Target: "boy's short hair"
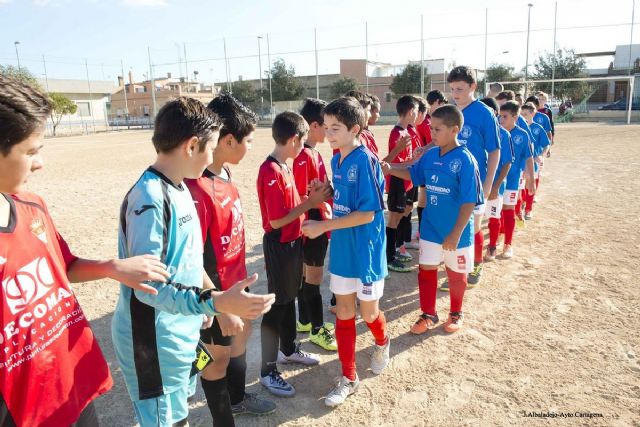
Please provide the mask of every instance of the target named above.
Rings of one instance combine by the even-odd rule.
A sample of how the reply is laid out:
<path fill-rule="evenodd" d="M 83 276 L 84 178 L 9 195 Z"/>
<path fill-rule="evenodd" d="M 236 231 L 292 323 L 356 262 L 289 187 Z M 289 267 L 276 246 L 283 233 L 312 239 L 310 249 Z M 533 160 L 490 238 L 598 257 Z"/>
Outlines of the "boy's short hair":
<path fill-rule="evenodd" d="M 542 91 L 538 91 L 534 94 L 538 97 L 543 97 L 547 99 L 549 99 L 549 98 L 548 94 Z"/>
<path fill-rule="evenodd" d="M 35 132 L 42 128 L 52 110 L 52 104 L 47 95 L 38 89 L 23 82 L 0 74 L 0 154 L 7 156 L 13 147 L 28 138 Z"/>
<path fill-rule="evenodd" d="M 194 136 L 198 138 L 199 151 L 203 152 L 214 133 L 220 129 L 222 123 L 216 113 L 210 110 L 199 100 L 188 97 L 179 97 L 168 102 L 162 107 L 155 118 L 154 131 L 151 141 L 158 152 L 169 152 L 181 145 L 184 141 Z"/>
<path fill-rule="evenodd" d="M 456 126 L 462 128 L 464 120 L 463 115 L 459 108 L 454 105 L 446 105 L 441 107 L 434 111 L 431 117 L 440 119 L 446 127 L 450 128 Z"/>
<path fill-rule="evenodd" d="M 354 98 L 345 96 L 332 101 L 324 109 L 324 115 L 335 117 L 338 121 L 346 126 L 350 130 L 356 124 L 360 126 L 360 132 L 365 128 L 365 113 L 364 109 L 358 101 Z"/>
<path fill-rule="evenodd" d="M 222 126 L 219 138 L 223 138 L 230 133 L 239 143 L 248 135 L 255 130 L 258 119 L 256 114 L 232 95 L 225 91 L 216 97 L 208 104 L 207 108 L 217 114 L 222 122 Z"/>
<path fill-rule="evenodd" d="M 528 102 L 521 106 L 521 109 L 525 110 L 525 109 L 531 112 L 535 112 L 537 110 L 535 105 L 533 103 L 529 102 Z"/>
<path fill-rule="evenodd" d="M 515 92 L 514 99 L 518 98 L 522 98 L 523 97 L 522 93 L 518 93 L 520 92 L 516 93 Z"/>
<path fill-rule="evenodd" d="M 364 93 L 360 91 L 354 90 L 350 90 L 343 95 L 346 97 L 351 97 L 356 99 L 360 104 L 363 108 L 365 108 L 370 105 L 372 104 L 371 99 L 369 96 Z"/>
<path fill-rule="evenodd" d="M 300 114 L 290 111 L 285 111 L 276 116 L 272 125 L 272 137 L 278 145 L 286 145 L 289 139 L 296 136 L 301 138 L 307 134 L 309 130 L 309 126 L 305 120 Z"/>
<path fill-rule="evenodd" d="M 309 125 L 315 121 L 318 125 L 323 125 L 324 121 L 323 113 L 322 112 L 327 103 L 326 101 L 314 98 L 306 98 L 304 105 L 300 111 L 300 115 L 304 118 Z"/>
<path fill-rule="evenodd" d="M 404 95 L 399 98 L 396 103 L 396 108 L 397 114 L 401 117 L 405 116 L 412 108 L 417 110 L 419 105 L 417 100 L 415 96 L 409 95 Z"/>
<path fill-rule="evenodd" d="M 493 109 L 495 113 L 498 113 L 499 112 L 499 108 L 497 103 L 495 99 L 491 97 L 486 97 L 481 99 L 481 102 L 488 106 L 489 108 Z"/>
<path fill-rule="evenodd" d="M 418 112 L 425 113 L 426 113 L 428 105 L 425 99 L 419 96 L 415 96 L 416 99 L 418 103 Z"/>
<path fill-rule="evenodd" d="M 509 112 L 514 116 L 518 116 L 520 112 L 520 106 L 514 101 L 506 101 L 500 108 L 500 112 L 505 111 Z"/>
<path fill-rule="evenodd" d="M 435 102 L 444 103 L 448 103 L 448 101 L 444 94 L 440 90 L 436 89 L 429 92 L 426 97 L 427 103 L 432 106 Z"/>
<path fill-rule="evenodd" d="M 489 89 L 494 92 L 500 92 L 504 91 L 504 86 L 500 83 L 496 82 L 489 84 Z"/>
<path fill-rule="evenodd" d="M 532 103 L 537 107 L 539 107 L 540 103 L 538 98 L 534 95 L 530 96 L 525 100 L 525 103 Z"/>
<path fill-rule="evenodd" d="M 495 98 L 497 100 L 505 100 L 509 101 L 515 99 L 515 93 L 510 90 L 506 90 L 508 91 L 503 91 L 497 94 Z"/>
<path fill-rule="evenodd" d="M 470 67 L 466 66 L 455 66 L 449 73 L 447 77 L 447 82 L 450 83 L 461 81 L 468 83 L 469 85 L 473 84 L 477 82 L 476 77 L 476 73 L 474 69 Z"/>
<path fill-rule="evenodd" d="M 381 107 L 381 105 L 379 97 L 373 94 L 367 94 L 371 101 L 371 108 L 380 111 Z"/>

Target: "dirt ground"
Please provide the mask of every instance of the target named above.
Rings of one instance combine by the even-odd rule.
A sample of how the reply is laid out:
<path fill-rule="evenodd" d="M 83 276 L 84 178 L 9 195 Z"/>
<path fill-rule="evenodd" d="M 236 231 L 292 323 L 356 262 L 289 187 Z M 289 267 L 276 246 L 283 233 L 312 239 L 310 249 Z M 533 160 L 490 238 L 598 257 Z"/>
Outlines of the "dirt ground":
<path fill-rule="evenodd" d="M 639 221 L 640 126 L 574 124 L 558 126 L 553 155 L 546 165 L 534 217 L 525 230 L 515 233 L 515 259 L 487 264 L 481 284 L 465 294 L 465 327 L 458 334 L 448 335 L 439 327 L 424 336 L 413 336 L 407 331 L 418 314 L 416 273 L 392 273 L 380 304 L 387 316 L 391 340 L 391 366 L 378 378 L 367 370 L 373 341 L 364 324 L 358 320 L 357 361 L 361 384 L 359 392 L 334 411 L 325 407 L 322 400 L 340 374 L 338 355 L 320 350 L 301 335 L 304 349 L 322 354 L 321 366 L 309 369 L 283 367 L 285 376 L 298 390 L 296 398 L 274 398 L 278 405 L 276 414 L 260 418 L 241 416 L 236 419 L 238 426 L 356 426 L 549 425 L 640 425 L 640 289 L 633 278 L 639 267 L 640 238 Z M 84 257 L 116 257 L 119 206 L 126 192 L 154 157 L 150 132 L 140 131 L 46 140 L 45 169 L 31 178 L 28 188 L 45 197 L 58 227 L 75 252 Z M 116 386 L 96 403 L 102 426 L 134 426 L 134 415 L 111 344 L 110 323 L 120 288 L 112 280 L 74 286 L 111 367 Z M 261 242 L 260 214 L 254 185 L 259 165 L 271 150 L 270 130 L 260 129 L 246 160 L 232 171 L 241 193 L 246 217 L 249 271 L 262 275 L 255 292 L 265 292 L 266 287 Z M 259 359 L 259 321 L 255 322 L 248 353 L 248 390 L 268 395 L 257 382 Z M 211 425 L 211 419 L 200 389 L 190 414 L 191 426 Z M 374 128 L 380 146 L 385 146 L 390 127 Z M 448 311 L 448 294 L 439 293 L 438 307 L 442 316 Z M 533 413 L 558 416 L 554 419 L 528 417 Z M 326 279 L 322 292 L 326 304 L 330 298 Z M 327 145 L 320 149 L 328 163 L 330 149 Z M 326 311 L 326 320 L 332 321 L 332 315 Z"/>

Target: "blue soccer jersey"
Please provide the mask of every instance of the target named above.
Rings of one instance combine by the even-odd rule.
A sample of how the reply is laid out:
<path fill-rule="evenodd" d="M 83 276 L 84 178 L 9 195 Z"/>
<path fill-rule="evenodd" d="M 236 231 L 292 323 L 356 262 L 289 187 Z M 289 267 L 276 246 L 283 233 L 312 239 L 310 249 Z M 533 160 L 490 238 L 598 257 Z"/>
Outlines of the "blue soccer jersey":
<path fill-rule="evenodd" d="M 482 182 L 484 182 L 487 174 L 488 158 L 488 154 L 500 148 L 499 134 L 498 129 L 499 126 L 494 112 L 487 106 L 479 100 L 475 100 L 462 110 L 464 118 L 463 126 L 458 135 L 459 142 L 467 147 L 476 160 Z"/>
<path fill-rule="evenodd" d="M 358 278 L 364 283 L 370 283 L 384 279 L 387 275 L 386 242 L 383 193 L 384 189 L 384 178 L 381 167 L 373 154 L 363 146 L 358 146 L 340 162 L 340 153 L 336 154 L 331 161 L 334 191 L 333 202 L 333 217 L 342 217 L 356 211 L 374 212 L 374 218 L 372 222 L 355 227 L 334 230 L 331 234 L 330 257 L 329 271 L 333 274 L 348 278 Z"/>
<path fill-rule="evenodd" d="M 514 161 L 507 176 L 506 189 L 514 191 L 518 190 L 520 177 L 521 172 L 525 169 L 527 159 L 532 158 L 533 154 L 529 134 L 517 125 L 510 131 L 514 154 Z"/>
<path fill-rule="evenodd" d="M 417 163 L 408 168 L 414 185 L 425 185 L 427 202 L 423 212 L 420 228 L 420 238 L 433 243 L 442 244 L 447 236 L 451 233 L 457 221 L 461 206 L 467 203 L 478 205 L 484 203 L 483 189 L 476 161 L 466 147 L 460 146 L 448 152 L 443 156 L 440 155 L 440 147 L 433 147 L 424 154 Z M 460 238 L 458 248 L 470 247 L 473 243 L 473 216 L 471 213 Z"/>
<path fill-rule="evenodd" d="M 542 153 L 546 147 L 550 145 L 550 141 L 547 134 L 541 125 L 535 122 L 530 125 L 531 132 L 533 136 L 533 153 L 534 157 L 539 157 Z M 534 161 L 534 171 L 537 172 L 540 166 Z"/>
<path fill-rule="evenodd" d="M 530 128 L 525 118 L 524 117 L 519 115 L 517 120 L 516 125 L 527 132 L 528 133 L 530 138 L 533 139 Z"/>
<path fill-rule="evenodd" d="M 534 116 L 533 121 L 535 123 L 539 124 L 545 131 L 546 132 L 551 132 L 552 128 L 551 127 L 551 123 L 548 116 L 545 114 L 538 111 Z"/>
<path fill-rule="evenodd" d="M 189 191 L 184 184 L 177 186 L 157 170 L 149 168 L 142 175 L 126 196 L 121 207 L 119 234 L 119 258 L 125 258 L 145 254 L 157 255 L 165 265 L 171 276 L 169 284 L 149 283 L 159 291 L 156 296 L 121 285 L 119 298 L 112 321 L 112 335 L 115 353 L 132 400 L 142 400 L 170 393 L 188 384 L 192 361 L 194 360 L 203 314 L 214 314 L 213 301 L 201 290 L 203 282 L 203 247 L 198 216 Z"/>
<path fill-rule="evenodd" d="M 501 169 L 507 164 L 513 164 L 514 160 L 514 154 L 513 145 L 511 141 L 511 135 L 504 127 L 500 126 L 499 130 L 500 134 L 500 161 L 495 175 L 494 182 L 497 182 Z M 499 188 L 499 195 L 503 195 L 506 188 L 506 176 Z"/>

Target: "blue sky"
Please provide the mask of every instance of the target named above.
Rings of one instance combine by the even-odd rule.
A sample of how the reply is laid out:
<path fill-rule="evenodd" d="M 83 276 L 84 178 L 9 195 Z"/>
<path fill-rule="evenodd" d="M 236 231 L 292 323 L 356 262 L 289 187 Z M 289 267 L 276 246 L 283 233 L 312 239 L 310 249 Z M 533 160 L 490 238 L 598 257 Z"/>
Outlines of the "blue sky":
<path fill-rule="evenodd" d="M 489 8 L 489 32 L 507 33 L 488 37 L 487 50 L 488 62 L 509 63 L 519 69 L 524 66 L 527 22 L 527 0 L 459 0 L 452 2 L 405 0 L 401 3 L 380 0 L 358 1 L 349 0 L 299 1 L 276 0 L 258 1 L 99 0 L 0 0 L 0 64 L 16 64 L 15 41 L 21 42 L 18 46 L 21 64 L 40 77 L 44 74 L 42 55 L 46 58 L 47 74 L 53 78 L 86 78 L 85 57 L 91 79 L 114 79 L 120 72 L 120 60 L 124 62 L 125 74 L 131 69 L 136 80 L 142 80 L 149 71 L 147 49 L 149 45 L 156 77 L 171 72 L 174 76 L 185 75 L 184 56 L 185 46 L 189 73 L 198 70 L 200 80 L 221 82 L 226 80 L 223 44 L 225 38 L 231 77 L 257 78 L 260 69 L 258 59 L 258 35 L 269 35 L 272 60 L 279 56 L 295 66 L 299 75 L 315 73 L 314 28 L 317 28 L 320 73 L 338 73 L 339 58 L 365 58 L 365 21 L 368 25 L 369 59 L 383 62 L 400 63 L 420 58 L 420 15 L 424 15 L 425 56 L 480 67 L 484 65 L 485 8 Z M 574 48 L 580 52 L 614 50 L 616 45 L 629 43 L 632 0 L 608 0 L 604 8 L 602 0 L 558 0 L 558 46 Z M 554 0 L 530 0 L 534 4 L 531 13 L 530 59 L 553 47 Z M 266 38 L 261 41 L 262 69 L 267 70 Z M 589 61 L 592 67 L 606 67 L 611 57 Z"/>

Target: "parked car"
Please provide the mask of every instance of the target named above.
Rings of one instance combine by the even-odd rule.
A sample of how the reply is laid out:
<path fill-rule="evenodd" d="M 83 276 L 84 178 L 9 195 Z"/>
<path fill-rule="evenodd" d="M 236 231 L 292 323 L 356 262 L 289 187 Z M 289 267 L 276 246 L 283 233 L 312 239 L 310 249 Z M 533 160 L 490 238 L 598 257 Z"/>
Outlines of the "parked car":
<path fill-rule="evenodd" d="M 626 111 L 628 108 L 627 103 L 627 99 L 621 99 L 616 102 L 604 105 L 598 108 L 598 110 L 611 110 Z M 640 110 L 640 100 L 634 100 L 632 103 L 632 110 Z"/>

